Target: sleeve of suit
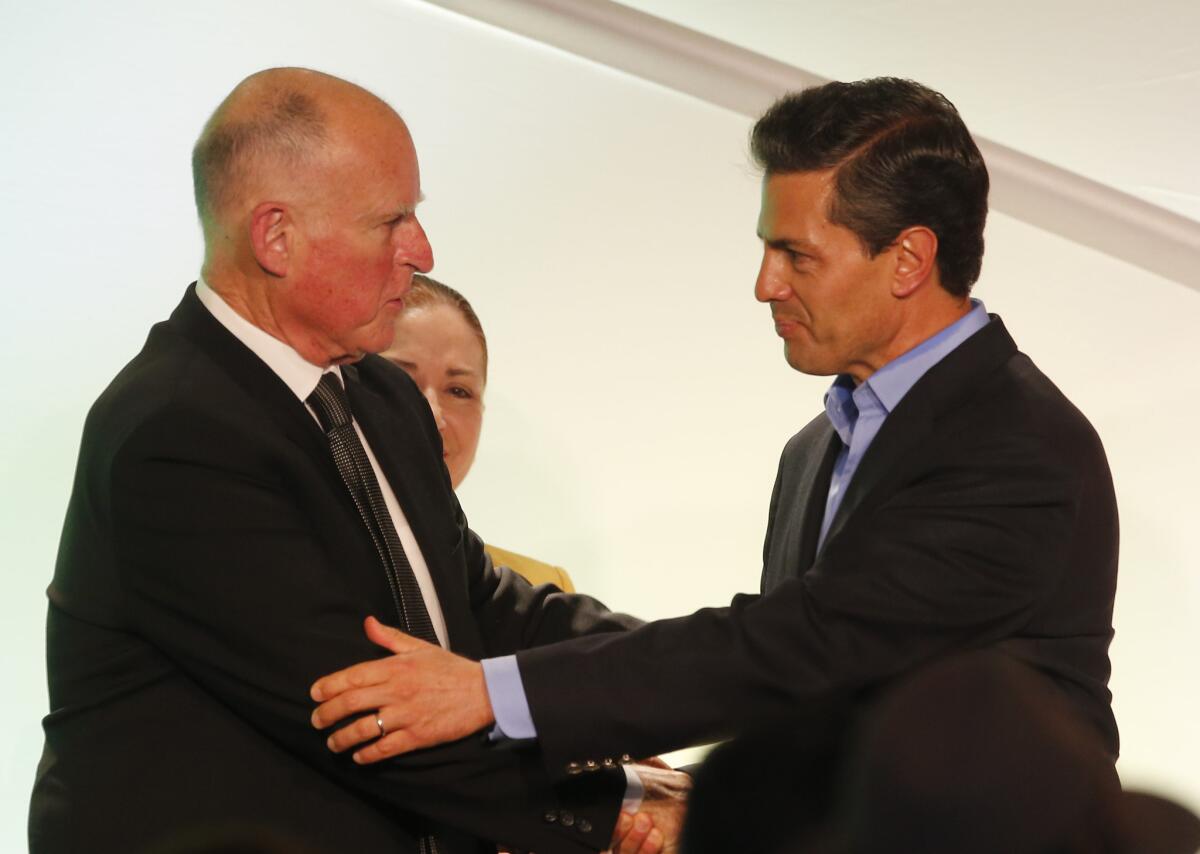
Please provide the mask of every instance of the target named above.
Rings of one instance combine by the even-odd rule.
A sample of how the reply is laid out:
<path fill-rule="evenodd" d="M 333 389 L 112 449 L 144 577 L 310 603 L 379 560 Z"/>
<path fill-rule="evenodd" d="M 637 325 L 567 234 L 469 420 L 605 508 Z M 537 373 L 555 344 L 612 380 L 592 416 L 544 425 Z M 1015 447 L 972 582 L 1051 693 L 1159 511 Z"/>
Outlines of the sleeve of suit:
<path fill-rule="evenodd" d="M 609 611 L 604 604 L 585 594 L 563 592 L 549 585 L 533 586 L 524 578 L 507 567 L 495 568 L 483 548 L 483 543 L 473 532 L 466 530 L 464 536 L 468 567 L 474 569 L 470 585 L 472 610 L 485 636 L 487 656 L 494 657 L 579 636 L 626 631 L 641 625 L 643 621 L 628 615 Z"/>
<path fill-rule="evenodd" d="M 422 815 L 487 838 L 538 851 L 585 851 L 606 848 L 626 780 L 617 772 L 581 776 L 555 783 L 540 767 L 536 752 L 488 742 L 482 734 L 365 768 L 327 750 L 324 735 L 310 726 L 309 686 L 320 676 L 385 653 L 364 638 L 361 623 L 379 597 L 369 586 L 376 576 L 350 573 L 314 530 L 315 519 L 299 510 L 289 469 L 271 457 L 276 451 L 230 429 L 225 420 L 167 408 L 125 438 L 110 464 L 107 482 L 113 539 L 128 622 L 209 693 L 267 737 L 321 773 L 391 809 Z M 460 547 L 468 550 L 470 598 L 487 645 L 497 650 L 559 638 L 573 629 L 617 628 L 597 605 L 550 601 L 547 595 L 494 572 L 459 515 Z M 547 820 L 546 815 L 569 809 L 578 818 L 568 826 Z M 179 738 L 188 738 L 186 723 L 181 722 Z"/>
<path fill-rule="evenodd" d="M 544 760 L 553 774 L 586 759 L 624 750 L 642 756 L 727 737 L 746 727 L 786 720 L 798 703 L 831 689 L 861 689 L 946 651 L 987 645 L 1005 638 L 1025 624 L 1058 585 L 1089 539 L 1107 545 L 1115 538 L 1111 513 L 1088 511 L 1089 496 L 1111 504 L 1111 483 L 1102 450 L 1093 432 L 1070 436 L 1022 435 L 1018 430 L 966 440 L 856 514 L 854 524 L 829 541 L 812 567 L 764 595 L 740 595 L 729 606 L 648 624 L 630 633 L 578 639 L 516 654 Z M 615 704 L 607 701 L 620 692 L 630 700 Z"/>

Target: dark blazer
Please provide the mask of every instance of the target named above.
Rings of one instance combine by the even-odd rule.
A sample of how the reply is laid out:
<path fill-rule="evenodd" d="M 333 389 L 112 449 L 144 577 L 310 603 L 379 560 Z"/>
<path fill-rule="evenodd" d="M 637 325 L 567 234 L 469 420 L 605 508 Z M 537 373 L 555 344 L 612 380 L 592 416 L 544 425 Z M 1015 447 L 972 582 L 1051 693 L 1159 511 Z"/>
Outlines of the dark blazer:
<path fill-rule="evenodd" d="M 116 378 L 89 412 L 53 582 L 49 588 L 48 661 L 51 712 L 44 722 L 46 741 L 31 804 L 30 845 L 34 852 L 137 851 L 198 828 L 280 828 L 314 851 L 415 851 L 418 834 L 434 830 L 443 852 L 478 851 L 484 838 L 543 852 L 593 850 L 606 847 L 625 782 L 619 771 L 585 775 L 556 785 L 530 751 L 490 745 L 481 735 L 365 768 L 329 752 L 310 722 L 309 685 L 321 675 L 385 653 L 366 640 L 361 623 L 366 614 L 397 622 L 384 572 L 314 419 L 277 376 L 205 310 L 191 288 L 169 320 L 154 326 L 143 350 Z M 532 587 L 508 571 L 494 571 L 480 540 L 468 529 L 442 464 L 439 436 L 426 402 L 404 372 L 375 356 L 343 369 L 352 408 L 413 528 L 437 588 L 452 649 L 472 658 L 501 654 L 583 632 L 620 630 L 634 624 L 589 599 Z"/>
<path fill-rule="evenodd" d="M 726 737 L 746 727 L 788 720 L 799 704 L 832 692 L 868 689 L 935 657 L 961 649 L 994 647 L 1048 674 L 1116 756 L 1118 738 L 1107 685 L 1117 562 L 1117 514 L 1111 478 L 1101 443 L 1087 420 L 1016 346 L 997 317 L 919 379 L 887 419 L 861 463 L 818 554 L 815 547 L 839 440 L 823 413 L 789 441 L 783 453 L 772 500 L 765 546 L 762 593 L 736 597 L 730 606 L 654 623 L 620 636 L 586 638 L 517 654 L 545 761 L 553 768 L 617 750 L 646 755 Z M 640 701 L 614 705 L 606 700 L 632 684 Z"/>

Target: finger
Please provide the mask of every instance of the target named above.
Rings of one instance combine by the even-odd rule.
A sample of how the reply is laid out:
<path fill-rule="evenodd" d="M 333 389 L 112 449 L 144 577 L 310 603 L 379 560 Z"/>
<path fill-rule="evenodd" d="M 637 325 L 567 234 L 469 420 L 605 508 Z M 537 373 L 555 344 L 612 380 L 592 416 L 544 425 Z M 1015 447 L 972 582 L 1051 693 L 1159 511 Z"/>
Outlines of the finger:
<path fill-rule="evenodd" d="M 384 624 L 372 616 L 367 616 L 364 621 L 364 627 L 367 638 L 372 642 L 387 649 L 392 652 L 398 654 L 413 652 L 430 645 L 393 627 Z"/>
<path fill-rule="evenodd" d="M 313 712 L 311 718 L 312 726 L 317 729 L 325 729 L 356 713 L 375 710 L 395 703 L 396 698 L 393 687 L 390 683 L 381 683 L 363 688 L 350 689 L 319 705 Z"/>
<path fill-rule="evenodd" d="M 631 828 L 633 823 L 633 816 L 629 813 L 621 811 L 618 816 L 610 845 L 612 846 L 606 854 L 614 854 L 615 849 Z"/>
<path fill-rule="evenodd" d="M 616 849 L 619 854 L 639 854 L 641 846 L 653 828 L 653 824 L 650 818 L 644 813 L 638 813 L 634 818 L 630 829 L 622 839 Z"/>
<path fill-rule="evenodd" d="M 351 689 L 362 688 L 386 682 L 393 671 L 394 662 L 390 657 L 363 662 L 325 676 L 315 682 L 310 690 L 311 698 L 319 703 L 329 700 Z"/>
<path fill-rule="evenodd" d="M 661 831 L 657 828 L 653 828 L 649 833 L 639 849 L 638 854 L 660 854 L 664 844 L 664 837 Z"/>
<path fill-rule="evenodd" d="M 377 721 L 377 712 L 372 714 L 364 715 L 334 732 L 326 739 L 326 745 L 331 752 L 339 753 L 369 741 L 380 738 L 380 730 Z"/>
<path fill-rule="evenodd" d="M 394 732 L 389 732 L 386 736 L 375 741 L 356 751 L 353 755 L 354 761 L 359 764 L 369 764 L 393 757 L 429 745 L 421 742 L 408 730 L 401 729 Z"/>

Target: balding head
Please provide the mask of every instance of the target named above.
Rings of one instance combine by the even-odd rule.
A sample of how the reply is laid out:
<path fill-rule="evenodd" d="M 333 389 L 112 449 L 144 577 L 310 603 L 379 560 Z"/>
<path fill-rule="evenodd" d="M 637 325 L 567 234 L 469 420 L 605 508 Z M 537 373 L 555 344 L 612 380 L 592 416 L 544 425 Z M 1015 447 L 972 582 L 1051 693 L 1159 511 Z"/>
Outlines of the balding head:
<path fill-rule="evenodd" d="M 406 126 L 394 110 L 372 93 L 336 77 L 305 69 L 279 68 L 256 73 L 239 84 L 213 113 L 196 144 L 193 159 L 196 199 L 205 237 L 204 279 L 243 317 L 293 347 L 309 361 L 319 364 L 350 361 L 390 345 L 394 318 L 415 271 L 428 271 L 432 264 L 431 250 L 414 212 L 421 195 L 416 153 Z"/>
<path fill-rule="evenodd" d="M 192 162 L 195 197 L 200 219 L 208 238 L 216 224 L 238 214 L 238 209 L 257 200 L 256 196 L 293 192 L 309 182 L 306 174 L 331 151 L 336 131 L 344 125 L 347 114 L 366 111 L 398 117 L 385 102 L 361 87 L 324 73 L 300 68 L 273 68 L 248 76 L 224 99 L 207 122 L 193 150 Z"/>

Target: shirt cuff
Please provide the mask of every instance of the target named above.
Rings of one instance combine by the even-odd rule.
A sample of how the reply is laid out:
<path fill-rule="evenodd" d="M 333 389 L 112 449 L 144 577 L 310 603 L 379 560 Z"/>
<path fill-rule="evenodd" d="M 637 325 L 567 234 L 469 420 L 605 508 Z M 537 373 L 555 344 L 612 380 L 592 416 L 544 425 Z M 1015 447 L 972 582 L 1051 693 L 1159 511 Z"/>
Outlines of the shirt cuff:
<path fill-rule="evenodd" d="M 644 784 L 632 765 L 627 764 L 620 767 L 625 771 L 626 781 L 626 788 L 621 808 L 623 812 L 634 814 L 639 810 L 645 794 Z"/>
<path fill-rule="evenodd" d="M 494 741 L 508 739 L 519 740 L 536 738 L 537 734 L 532 718 L 515 655 L 510 655 L 496 658 L 485 659 L 481 662 L 484 674 L 486 687 L 496 722 L 489 736 Z"/>

